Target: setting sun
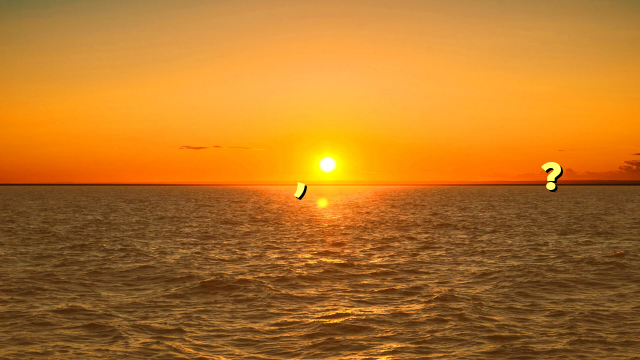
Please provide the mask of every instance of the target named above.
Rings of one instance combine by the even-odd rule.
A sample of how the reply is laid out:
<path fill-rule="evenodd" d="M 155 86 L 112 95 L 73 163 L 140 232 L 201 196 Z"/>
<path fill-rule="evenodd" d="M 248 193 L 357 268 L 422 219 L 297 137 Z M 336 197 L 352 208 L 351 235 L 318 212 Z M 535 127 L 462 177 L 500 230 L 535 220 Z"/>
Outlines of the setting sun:
<path fill-rule="evenodd" d="M 336 167 L 336 162 L 333 158 L 329 157 L 325 157 L 320 161 L 320 165 L 321 170 L 327 173 L 329 173 L 333 171 Z"/>

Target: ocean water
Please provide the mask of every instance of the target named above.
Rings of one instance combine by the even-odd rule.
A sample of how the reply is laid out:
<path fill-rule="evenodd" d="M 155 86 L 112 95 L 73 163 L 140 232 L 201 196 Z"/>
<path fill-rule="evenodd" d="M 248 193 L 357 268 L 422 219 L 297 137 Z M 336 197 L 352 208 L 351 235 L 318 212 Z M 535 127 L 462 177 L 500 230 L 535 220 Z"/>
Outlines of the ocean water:
<path fill-rule="evenodd" d="M 117 186 L 0 186 L 0 358 L 5 359 L 554 359 L 640 359 L 640 186 L 562 186 L 554 194 L 541 186 L 361 187 L 310 187 L 302 202 L 294 198 L 295 187 Z M 326 199 L 326 207 L 317 206 L 320 199 Z"/>

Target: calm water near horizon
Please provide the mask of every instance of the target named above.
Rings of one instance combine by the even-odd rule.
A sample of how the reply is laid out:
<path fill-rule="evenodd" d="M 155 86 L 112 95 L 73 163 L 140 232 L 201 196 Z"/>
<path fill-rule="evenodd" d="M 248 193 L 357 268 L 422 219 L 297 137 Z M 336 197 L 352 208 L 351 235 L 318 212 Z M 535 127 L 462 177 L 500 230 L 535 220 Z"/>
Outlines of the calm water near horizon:
<path fill-rule="evenodd" d="M 434 186 L 430 187 L 310 186 L 302 202 L 294 198 L 295 187 L 147 186 L 0 186 L 0 359 L 331 359 L 640 359 L 640 186 L 561 186 L 555 194 L 541 186 Z M 318 207 L 319 198 L 327 199 L 327 207 Z"/>

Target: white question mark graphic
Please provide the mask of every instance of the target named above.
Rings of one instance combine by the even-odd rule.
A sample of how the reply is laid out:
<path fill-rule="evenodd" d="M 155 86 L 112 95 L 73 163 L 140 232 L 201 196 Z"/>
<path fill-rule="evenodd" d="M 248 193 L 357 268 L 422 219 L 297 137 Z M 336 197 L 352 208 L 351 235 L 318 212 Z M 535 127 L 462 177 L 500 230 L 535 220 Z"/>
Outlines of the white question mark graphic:
<path fill-rule="evenodd" d="M 546 172 L 553 170 L 547 177 L 547 182 L 546 187 L 549 191 L 554 192 L 557 190 L 557 186 L 555 182 L 563 175 L 563 169 L 558 163 L 554 162 L 548 162 L 542 165 L 542 169 Z"/>

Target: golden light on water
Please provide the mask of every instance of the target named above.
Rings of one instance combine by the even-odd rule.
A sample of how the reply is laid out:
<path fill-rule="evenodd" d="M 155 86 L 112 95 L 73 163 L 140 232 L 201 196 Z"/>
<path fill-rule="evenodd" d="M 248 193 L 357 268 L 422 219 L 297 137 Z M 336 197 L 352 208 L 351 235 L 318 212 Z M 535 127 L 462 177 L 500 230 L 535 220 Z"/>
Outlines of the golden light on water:
<path fill-rule="evenodd" d="M 322 171 L 329 173 L 333 171 L 336 167 L 336 162 L 333 158 L 329 157 L 326 157 L 321 160 L 319 165 Z"/>
<path fill-rule="evenodd" d="M 325 198 L 319 198 L 317 202 L 317 206 L 321 208 L 324 208 L 328 206 L 328 200 Z"/>

